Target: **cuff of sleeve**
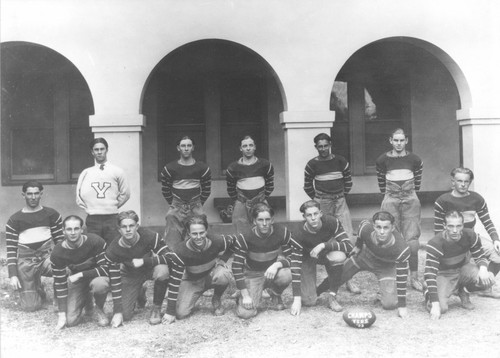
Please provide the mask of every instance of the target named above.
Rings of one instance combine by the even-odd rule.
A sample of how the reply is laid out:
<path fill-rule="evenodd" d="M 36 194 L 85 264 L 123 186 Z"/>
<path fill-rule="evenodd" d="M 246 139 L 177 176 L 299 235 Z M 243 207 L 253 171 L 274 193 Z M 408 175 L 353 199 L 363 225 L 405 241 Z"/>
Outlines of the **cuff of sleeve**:
<path fill-rule="evenodd" d="M 335 245 L 329 242 L 328 242 L 324 244 L 326 245 L 325 246 L 324 251 L 327 252 L 334 251 L 335 249 Z"/>
<path fill-rule="evenodd" d="M 282 263 L 282 268 L 285 268 L 290 267 L 289 261 L 286 259 L 280 259 L 276 262 L 278 262 Z"/>
<path fill-rule="evenodd" d="M 292 283 L 292 293 L 294 297 L 301 297 L 301 292 L 300 283 Z"/>
<path fill-rule="evenodd" d="M 406 307 L 406 298 L 400 297 L 398 297 L 398 308 L 401 308 Z"/>
<path fill-rule="evenodd" d="M 154 258 L 152 257 L 145 257 L 147 258 L 143 258 L 144 262 L 144 267 L 149 268 L 150 268 L 154 266 Z"/>
<path fill-rule="evenodd" d="M 67 312 L 67 298 L 63 298 L 61 299 L 57 299 L 58 308 L 59 312 Z"/>
<path fill-rule="evenodd" d="M 170 301 L 167 305 L 166 313 L 169 315 L 174 316 L 176 316 L 176 304 L 174 303 L 170 303 Z"/>
<path fill-rule="evenodd" d="M 91 269 L 93 270 L 82 271 L 83 278 L 87 278 L 91 279 L 95 278 L 99 276 L 97 270 L 98 269 Z"/>
<path fill-rule="evenodd" d="M 18 273 L 17 266 L 9 266 L 8 269 L 9 277 L 11 277 L 15 276 L 19 277 Z"/>
<path fill-rule="evenodd" d="M 121 299 L 118 303 L 115 299 L 113 302 L 113 312 L 114 314 L 118 313 L 122 313 L 123 309 Z"/>

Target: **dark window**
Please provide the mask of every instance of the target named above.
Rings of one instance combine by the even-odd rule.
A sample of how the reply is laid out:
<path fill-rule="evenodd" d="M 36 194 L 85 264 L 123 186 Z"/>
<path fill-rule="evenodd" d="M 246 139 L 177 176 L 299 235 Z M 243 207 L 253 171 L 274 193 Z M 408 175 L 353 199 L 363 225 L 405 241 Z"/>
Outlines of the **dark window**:
<path fill-rule="evenodd" d="M 159 146 L 159 172 L 167 162 L 175 160 L 179 157 L 176 147 L 178 141 L 182 136 L 189 135 L 195 142 L 195 151 L 193 155 L 196 159 L 204 161 L 211 167 L 214 178 L 222 177 L 227 166 L 233 161 L 238 159 L 241 155 L 238 149 L 243 136 L 248 135 L 252 136 L 258 146 L 258 154 L 267 157 L 267 148 L 263 139 L 267 128 L 263 119 L 266 92 L 263 79 L 257 78 L 209 78 L 193 80 L 172 78 L 165 76 L 160 86 L 158 110 L 159 126 L 158 140 Z M 207 155 L 207 153 L 221 153 L 216 155 Z"/>
<path fill-rule="evenodd" d="M 88 124 L 88 116 L 94 112 L 89 89 L 82 76 L 71 63 L 52 50 L 35 45 L 10 43 L 2 46 L 2 120 L 1 124 L 2 142 L 2 184 L 14 184 L 31 179 L 37 179 L 49 183 L 64 183 L 76 180 L 82 169 L 92 164 L 92 158 L 89 153 L 88 144 L 93 137 Z"/>

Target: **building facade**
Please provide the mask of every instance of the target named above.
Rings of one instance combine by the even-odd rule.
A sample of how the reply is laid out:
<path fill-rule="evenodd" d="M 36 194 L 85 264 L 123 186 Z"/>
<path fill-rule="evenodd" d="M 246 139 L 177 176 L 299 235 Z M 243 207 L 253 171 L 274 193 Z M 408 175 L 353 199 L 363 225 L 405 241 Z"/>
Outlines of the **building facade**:
<path fill-rule="evenodd" d="M 282 219 L 300 220 L 298 207 L 307 197 L 302 188 L 304 165 L 316 154 L 312 138 L 321 131 L 333 134 L 335 151 L 349 158 L 353 174 L 353 193 L 362 201 L 378 192 L 373 160 L 389 147 L 388 136 L 394 127 L 403 127 L 410 135 L 410 149 L 424 160 L 422 191 L 431 198 L 450 188 L 449 171 L 462 163 L 477 174 L 472 188 L 486 197 L 494 223 L 500 221 L 499 187 L 493 183 L 500 171 L 494 160 L 500 152 L 500 112 L 497 102 L 500 97 L 500 29 L 497 25 L 500 9 L 495 1 L 384 1 L 221 1 L 116 1 L 35 1 L 3 0 L 1 4 L 1 42 L 2 86 L 0 211 L 3 225 L 19 200 L 20 183 L 35 177 L 46 184 L 44 204 L 58 209 L 62 214 L 82 213 L 75 203 L 75 186 L 79 171 L 92 164 L 88 143 L 94 136 L 105 137 L 110 145 L 108 159 L 126 170 L 133 193 L 125 208 L 140 211 L 143 225 L 163 225 L 167 205 L 161 194 L 159 172 L 165 163 L 177 157 L 176 140 L 187 133 L 195 139 L 194 157 L 207 162 L 213 171 L 212 194 L 206 205 L 210 221 L 220 221 L 213 199 L 227 197 L 223 169 L 240 155 L 238 145 L 242 135 L 249 134 L 256 138 L 257 156 L 268 157 L 275 167 L 275 197 L 283 198 Z"/>

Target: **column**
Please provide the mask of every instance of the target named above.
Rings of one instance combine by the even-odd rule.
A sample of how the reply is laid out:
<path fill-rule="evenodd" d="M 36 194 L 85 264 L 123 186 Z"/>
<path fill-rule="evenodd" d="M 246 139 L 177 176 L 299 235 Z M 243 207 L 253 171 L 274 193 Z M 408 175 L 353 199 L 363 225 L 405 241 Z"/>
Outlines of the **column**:
<path fill-rule="evenodd" d="M 302 220 L 302 216 L 299 210 L 301 204 L 309 198 L 303 189 L 304 183 L 304 169 L 308 161 L 318 155 L 314 145 L 313 138 L 319 133 L 324 132 L 330 135 L 331 128 L 335 118 L 335 112 L 331 111 L 285 111 L 280 114 L 280 121 L 285 132 L 285 164 L 286 186 L 286 198 L 287 220 Z"/>
<path fill-rule="evenodd" d="M 500 115 L 495 116 L 477 113 L 470 110 L 466 111 L 458 110 L 457 115 L 462 131 L 463 165 L 473 170 L 475 178 L 471 186 L 471 190 L 476 191 L 484 197 L 488 205 L 491 217 L 497 229 L 500 229 L 500 202 L 497 200 L 500 196 L 500 187 L 497 182 L 500 177 L 500 165 L 498 165 L 500 154 Z"/>
<path fill-rule="evenodd" d="M 145 124 L 145 116 L 136 114 L 134 115 L 95 115 L 91 116 L 89 121 L 95 138 L 100 137 L 105 138 L 109 145 L 108 156 L 108 161 L 122 168 L 127 176 L 130 186 L 131 192 L 131 196 L 129 200 L 120 210 L 135 210 L 141 219 L 142 217 L 142 146 L 142 131 Z"/>

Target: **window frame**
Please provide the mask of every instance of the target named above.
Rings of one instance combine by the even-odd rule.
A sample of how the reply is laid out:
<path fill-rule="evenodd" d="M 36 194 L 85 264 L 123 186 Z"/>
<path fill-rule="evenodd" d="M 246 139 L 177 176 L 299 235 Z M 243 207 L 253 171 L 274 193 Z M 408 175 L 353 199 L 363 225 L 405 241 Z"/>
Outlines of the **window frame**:
<path fill-rule="evenodd" d="M 1 145 L 2 171 L 2 186 L 9 186 L 19 185 L 29 180 L 37 180 L 44 184 L 73 184 L 77 182 L 80 172 L 71 174 L 72 155 L 70 141 L 72 131 L 88 128 L 89 141 L 93 138 L 91 129 L 88 124 L 88 115 L 93 114 L 93 105 L 91 95 L 87 85 L 80 73 L 74 67 L 69 71 L 54 73 L 47 72 L 29 73 L 8 73 L 2 75 L 2 82 L 14 81 L 12 88 L 20 85 L 17 81 L 27 81 L 24 85 L 41 78 L 47 84 L 43 89 L 50 92 L 52 104 L 48 104 L 50 109 L 47 120 L 51 124 L 47 126 L 37 126 L 36 119 L 30 118 L 24 123 L 13 124 L 12 118 L 16 103 L 11 104 L 5 103 L 10 100 L 18 102 L 29 102 L 29 98 L 25 99 L 21 93 L 16 99 L 2 97 Z M 52 173 L 15 174 L 13 163 L 15 157 L 14 153 L 15 131 L 21 131 L 25 129 L 45 128 L 52 131 L 52 142 L 53 156 L 44 160 L 53 160 L 53 169 Z M 77 115 L 71 107 L 72 92 L 78 86 L 82 86 L 79 89 L 87 92 L 88 98 L 78 98 L 79 101 L 86 101 L 90 113 L 76 121 L 71 121 L 72 116 Z M 83 165 L 91 166 L 93 162 L 87 146 L 81 149 L 88 154 L 88 163 Z M 86 121 L 81 119 L 85 117 Z"/>

